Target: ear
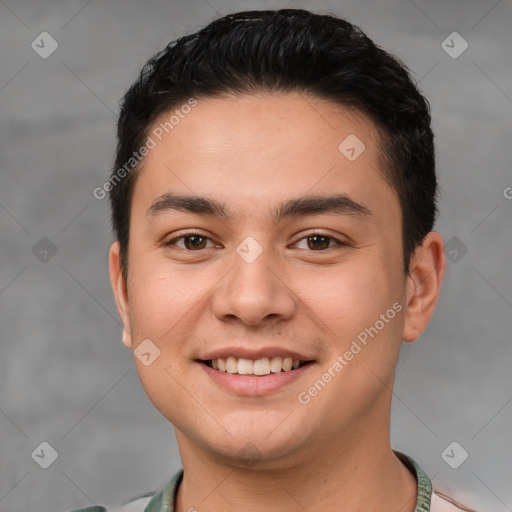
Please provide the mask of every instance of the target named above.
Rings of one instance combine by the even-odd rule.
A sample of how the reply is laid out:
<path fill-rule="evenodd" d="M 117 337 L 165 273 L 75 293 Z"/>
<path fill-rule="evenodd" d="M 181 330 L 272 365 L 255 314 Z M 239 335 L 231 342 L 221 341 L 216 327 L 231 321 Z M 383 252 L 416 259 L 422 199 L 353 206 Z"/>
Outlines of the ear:
<path fill-rule="evenodd" d="M 130 330 L 129 315 L 129 307 L 126 283 L 122 272 L 120 254 L 120 246 L 118 240 L 112 243 L 109 254 L 109 271 L 111 284 L 116 302 L 118 311 L 124 326 L 122 341 L 125 346 L 131 349 L 133 348 Z"/>
<path fill-rule="evenodd" d="M 425 330 L 434 311 L 440 292 L 446 266 L 446 261 L 443 248 L 443 241 L 441 235 L 436 232 L 430 232 L 416 249 L 410 261 L 409 272 L 407 277 L 405 319 L 402 340 L 409 342 L 415 341 Z"/>

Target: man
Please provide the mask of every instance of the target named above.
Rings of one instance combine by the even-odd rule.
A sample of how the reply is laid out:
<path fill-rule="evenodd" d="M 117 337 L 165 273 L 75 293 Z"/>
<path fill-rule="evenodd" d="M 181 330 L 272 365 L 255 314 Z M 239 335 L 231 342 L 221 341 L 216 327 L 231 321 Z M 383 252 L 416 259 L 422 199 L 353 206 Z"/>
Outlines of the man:
<path fill-rule="evenodd" d="M 427 327 L 438 298 L 445 269 L 442 237 L 434 230 L 437 189 L 433 141 L 428 103 L 414 85 L 402 63 L 378 47 L 356 27 L 334 16 L 289 9 L 235 13 L 217 20 L 195 34 L 178 39 L 149 61 L 125 97 L 119 119 L 117 158 L 110 180 L 94 193 L 110 192 L 116 240 L 110 250 L 110 277 L 123 326 L 123 343 L 134 351 L 136 369 L 149 399 L 174 427 L 184 468 L 158 493 L 131 501 L 117 510 L 154 512 L 307 511 L 441 511 L 470 510 L 433 491 L 431 481 L 413 459 L 390 448 L 389 421 L 394 374 L 401 343 L 415 341 Z"/>

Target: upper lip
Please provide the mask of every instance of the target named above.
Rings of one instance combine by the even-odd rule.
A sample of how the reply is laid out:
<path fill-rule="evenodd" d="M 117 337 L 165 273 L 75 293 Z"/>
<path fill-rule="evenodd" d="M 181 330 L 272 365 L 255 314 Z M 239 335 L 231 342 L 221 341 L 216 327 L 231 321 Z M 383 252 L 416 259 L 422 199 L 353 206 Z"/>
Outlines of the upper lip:
<path fill-rule="evenodd" d="M 228 347 L 226 348 L 221 348 L 206 354 L 199 359 L 202 360 L 211 360 L 230 357 L 241 358 L 256 360 L 261 359 L 266 357 L 270 358 L 275 357 L 291 358 L 295 360 L 306 361 L 310 361 L 314 359 L 298 352 L 285 349 L 281 347 L 263 347 L 256 349 L 252 349 L 240 347 Z"/>

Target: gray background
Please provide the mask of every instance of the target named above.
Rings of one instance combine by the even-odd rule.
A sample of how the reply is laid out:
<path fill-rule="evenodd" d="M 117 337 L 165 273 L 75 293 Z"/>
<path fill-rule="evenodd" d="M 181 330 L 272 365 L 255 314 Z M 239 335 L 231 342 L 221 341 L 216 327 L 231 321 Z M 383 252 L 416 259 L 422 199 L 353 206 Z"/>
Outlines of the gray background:
<path fill-rule="evenodd" d="M 128 0 L 26 1 L 4 0 L 0 2 L 0 508 L 1 512 L 55 511 L 93 504 L 111 504 L 164 485 L 181 465 L 171 426 L 152 406 L 140 386 L 130 351 L 121 344 L 121 327 L 108 280 L 107 253 L 111 239 L 108 203 L 94 198 L 91 191 L 102 184 L 113 161 L 118 101 L 147 58 L 177 36 L 194 31 L 214 18 L 235 10 L 292 7 L 332 12 L 360 25 L 376 42 L 402 59 L 410 68 L 432 106 L 442 198 L 438 229 L 457 252 L 457 259 L 449 262 L 439 306 L 425 334 L 415 343 L 404 346 L 398 368 L 392 416 L 392 445 L 417 459 L 438 487 L 481 510 L 512 511 L 512 448 L 510 438 L 512 414 L 511 328 L 512 306 L 511 237 L 512 203 L 511 142 L 512 95 L 511 52 L 511 0 L 467 1 L 335 1 L 287 2 L 196 0 L 183 2 Z M 42 31 L 48 31 L 60 46 L 48 59 L 42 59 L 30 46 Z M 467 460 L 455 470 L 444 461 L 440 453 L 454 440 L 470 454 Z M 58 459 L 47 469 L 40 468 L 30 455 L 45 440 L 58 451 Z M 441 43 L 456 30 L 470 46 L 456 59 L 446 53 Z M 36 257 L 31 248 L 44 236 L 58 248 L 56 254 Z M 461 448 L 455 447 L 452 459 L 461 458 Z M 448 43 L 460 50 L 460 39 Z"/>

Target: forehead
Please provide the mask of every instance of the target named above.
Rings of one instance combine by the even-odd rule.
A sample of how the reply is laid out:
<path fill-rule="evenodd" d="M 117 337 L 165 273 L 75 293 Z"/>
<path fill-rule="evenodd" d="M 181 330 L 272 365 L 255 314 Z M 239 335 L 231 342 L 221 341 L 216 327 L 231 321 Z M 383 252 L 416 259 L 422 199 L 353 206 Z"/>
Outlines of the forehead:
<path fill-rule="evenodd" d="M 197 99 L 197 105 L 179 117 L 170 118 L 179 106 L 159 117 L 148 132 L 154 143 L 145 159 L 134 189 L 134 202 L 143 203 L 147 209 L 158 196 L 170 192 L 183 195 L 211 196 L 231 205 L 230 212 L 255 218 L 260 212 L 259 205 L 277 204 L 287 197 L 330 194 L 337 192 L 358 197 L 361 203 L 387 202 L 388 210 L 397 207 L 397 199 L 383 176 L 378 132 L 374 123 L 359 111 L 346 108 L 336 103 L 297 93 L 289 94 L 275 93 L 262 96 L 246 96 Z"/>

